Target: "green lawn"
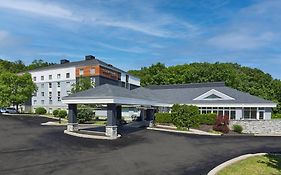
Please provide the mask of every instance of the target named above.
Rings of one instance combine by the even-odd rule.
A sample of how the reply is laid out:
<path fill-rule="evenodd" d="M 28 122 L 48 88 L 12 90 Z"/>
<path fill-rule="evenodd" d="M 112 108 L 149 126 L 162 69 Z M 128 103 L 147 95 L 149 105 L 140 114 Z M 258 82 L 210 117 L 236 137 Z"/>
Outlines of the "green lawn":
<path fill-rule="evenodd" d="M 258 156 L 249 158 L 233 164 L 227 167 L 218 173 L 217 175 L 281 175 L 281 155 L 266 155 L 264 156 Z"/>

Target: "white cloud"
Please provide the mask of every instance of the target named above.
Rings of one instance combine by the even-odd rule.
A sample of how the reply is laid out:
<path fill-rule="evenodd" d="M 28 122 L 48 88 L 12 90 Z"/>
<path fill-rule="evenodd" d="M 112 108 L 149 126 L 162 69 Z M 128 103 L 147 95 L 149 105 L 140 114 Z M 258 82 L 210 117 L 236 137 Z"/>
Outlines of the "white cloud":
<path fill-rule="evenodd" d="M 246 33 L 232 32 L 234 33 L 226 33 L 219 35 L 216 36 L 208 40 L 208 44 L 221 48 L 225 49 L 234 50 L 240 50 L 257 49 L 270 43 L 274 38 L 274 34 L 272 33 L 263 33 L 259 35 L 255 35 Z"/>
<path fill-rule="evenodd" d="M 78 17 L 74 16 L 72 12 L 56 4 L 39 2 L 40 1 L 35 1 L 31 0 L 29 1 L 23 0 L 25 1 L 14 0 L 10 0 L 8 1 L 1 1 L 0 6 L 0 8 L 4 8 L 27 12 L 32 13 L 38 15 L 48 16 L 51 17 L 62 18 L 75 21 L 80 20 Z"/>
<path fill-rule="evenodd" d="M 138 47 L 133 47 L 127 48 L 119 47 L 112 45 L 99 42 L 96 44 L 98 45 L 105 48 L 119 51 L 131 53 L 144 53 L 146 50 L 142 48 Z"/>

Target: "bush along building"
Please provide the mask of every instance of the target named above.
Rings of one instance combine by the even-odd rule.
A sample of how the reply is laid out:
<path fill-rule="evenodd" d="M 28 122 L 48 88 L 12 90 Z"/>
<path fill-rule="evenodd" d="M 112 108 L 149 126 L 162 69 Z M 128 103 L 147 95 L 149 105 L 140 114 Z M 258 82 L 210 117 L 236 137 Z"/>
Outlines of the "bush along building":
<path fill-rule="evenodd" d="M 62 103 L 62 98 L 71 94 L 72 85 L 76 83 L 80 77 L 89 77 L 95 87 L 105 84 L 109 84 L 126 88 L 131 90 L 136 88 L 140 86 L 140 79 L 131 75 L 124 71 L 102 61 L 98 59 L 91 55 L 87 55 L 84 60 L 75 62 L 71 62 L 65 59 L 61 60 L 59 64 L 52 65 L 30 71 L 29 72 L 31 75 L 34 83 L 37 85 L 38 89 L 37 91 L 31 99 L 25 106 L 25 111 L 35 111 L 36 108 L 41 107 L 45 107 L 48 113 L 52 113 L 56 109 L 67 109 L 67 105 Z"/>

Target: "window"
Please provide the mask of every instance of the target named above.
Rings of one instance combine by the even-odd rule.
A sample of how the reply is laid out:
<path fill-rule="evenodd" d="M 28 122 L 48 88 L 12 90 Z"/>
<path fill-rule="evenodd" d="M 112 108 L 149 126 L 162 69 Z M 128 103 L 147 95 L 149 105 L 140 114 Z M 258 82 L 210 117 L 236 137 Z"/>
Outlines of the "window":
<path fill-rule="evenodd" d="M 51 113 L 53 112 L 53 109 L 51 108 L 49 108 L 48 112 Z"/>
<path fill-rule="evenodd" d="M 60 79 L 61 78 L 61 74 L 57 74 L 57 79 Z"/>
<path fill-rule="evenodd" d="M 44 80 L 44 76 L 41 76 L 41 80 Z"/>
<path fill-rule="evenodd" d="M 36 77 L 33 77 L 33 81 L 36 81 Z"/>
<path fill-rule="evenodd" d="M 69 90 L 67 90 L 67 94 L 70 95 L 71 93 L 71 91 Z"/>
<path fill-rule="evenodd" d="M 49 83 L 49 88 L 52 88 L 52 83 Z"/>
<path fill-rule="evenodd" d="M 49 80 L 52 80 L 52 75 L 49 75 Z"/>
<path fill-rule="evenodd" d="M 204 98 L 205 99 L 220 99 L 222 98 L 214 94 L 213 94 L 209 96 Z"/>
<path fill-rule="evenodd" d="M 35 98 L 37 96 L 37 92 L 36 91 L 33 95 Z"/>
<path fill-rule="evenodd" d="M 41 100 L 41 104 L 44 104 L 44 100 Z"/>
<path fill-rule="evenodd" d="M 84 74 L 84 70 L 85 69 L 81 68 L 79 70 L 79 75 L 82 76 Z"/>
<path fill-rule="evenodd" d="M 70 78 L 70 73 L 66 73 L 66 78 Z"/>
<path fill-rule="evenodd" d="M 61 92 L 60 91 L 57 92 L 58 94 L 59 97 L 61 94 Z"/>
<path fill-rule="evenodd" d="M 58 97 L 58 101 L 61 101 L 61 97 Z"/>
<path fill-rule="evenodd" d="M 259 111 L 259 119 L 262 120 L 264 119 L 264 111 Z"/>
<path fill-rule="evenodd" d="M 49 104 L 53 104 L 52 99 L 49 99 Z"/>
<path fill-rule="evenodd" d="M 33 104 L 36 104 L 37 102 L 37 100 L 33 100 Z"/>
<path fill-rule="evenodd" d="M 244 119 L 257 119 L 257 108 L 244 108 Z"/>
<path fill-rule="evenodd" d="M 60 82 L 57 82 L 57 87 L 60 87 Z"/>
<path fill-rule="evenodd" d="M 41 92 L 41 96 L 44 96 L 44 92 Z"/>
<path fill-rule="evenodd" d="M 231 111 L 230 119 L 233 120 L 237 119 L 236 118 L 236 111 Z"/>
<path fill-rule="evenodd" d="M 52 95 L 52 92 L 49 92 L 49 97 L 53 96 Z"/>
<path fill-rule="evenodd" d="M 90 70 L 90 74 L 93 75 L 95 75 L 95 68 L 92 67 Z"/>
<path fill-rule="evenodd" d="M 41 84 L 41 88 L 44 88 L 44 84 Z"/>

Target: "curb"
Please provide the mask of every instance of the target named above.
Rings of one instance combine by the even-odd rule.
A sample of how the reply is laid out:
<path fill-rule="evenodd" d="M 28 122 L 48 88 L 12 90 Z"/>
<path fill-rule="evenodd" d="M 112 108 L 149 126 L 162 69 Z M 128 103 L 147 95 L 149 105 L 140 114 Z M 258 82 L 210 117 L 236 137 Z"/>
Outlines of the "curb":
<path fill-rule="evenodd" d="M 64 134 L 65 134 L 77 137 L 84 138 L 92 139 L 107 140 L 114 140 L 120 138 L 121 136 L 122 135 L 118 134 L 117 138 L 113 138 L 105 136 L 93 135 L 79 133 L 67 131 L 68 130 L 64 130 Z"/>
<path fill-rule="evenodd" d="M 219 165 L 210 171 L 207 175 L 215 175 L 220 171 L 230 165 L 242 160 L 252 157 L 256 156 L 260 156 L 267 155 L 267 153 L 258 153 L 254 154 L 247 154 L 234 158 L 223 163 Z"/>
<path fill-rule="evenodd" d="M 193 131 L 192 132 L 192 128 L 190 131 L 185 131 L 175 130 L 160 128 L 151 127 L 147 127 L 148 130 L 165 131 L 164 132 L 182 133 L 187 134 L 199 135 L 212 136 L 222 136 L 219 134 L 210 133 L 204 132 L 197 133 Z"/>

